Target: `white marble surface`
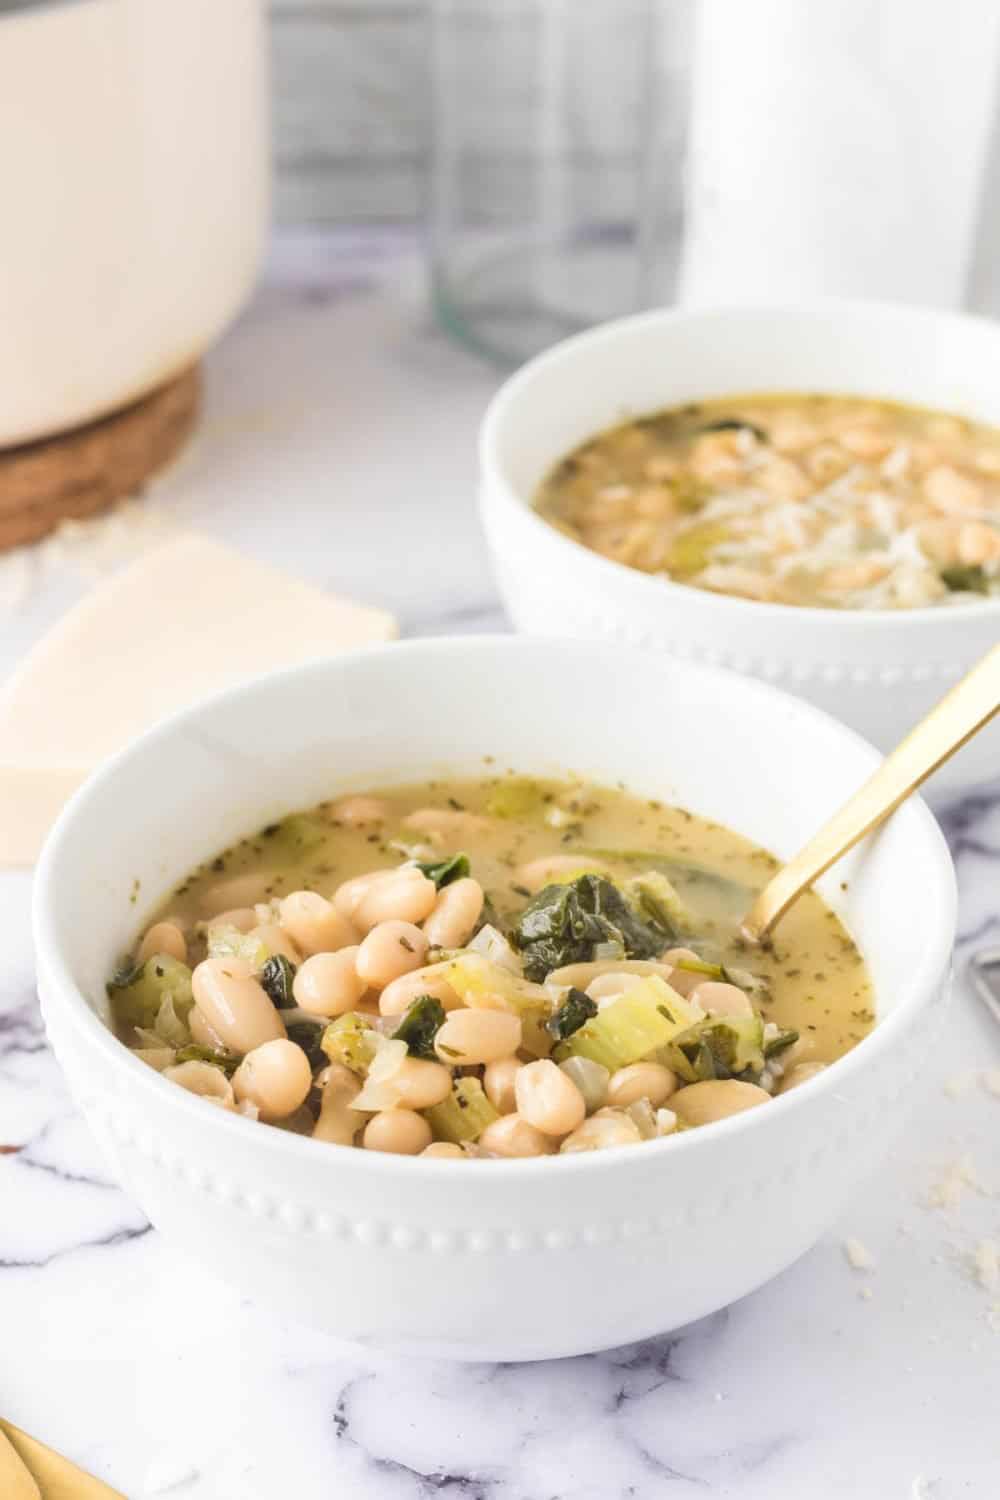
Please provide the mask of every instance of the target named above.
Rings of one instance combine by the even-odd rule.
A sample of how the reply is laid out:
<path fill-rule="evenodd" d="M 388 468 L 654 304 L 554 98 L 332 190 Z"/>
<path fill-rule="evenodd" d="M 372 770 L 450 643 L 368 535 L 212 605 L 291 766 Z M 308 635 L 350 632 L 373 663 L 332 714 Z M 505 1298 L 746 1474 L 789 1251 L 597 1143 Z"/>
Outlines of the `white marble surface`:
<path fill-rule="evenodd" d="M 1000 1289 L 977 1285 L 968 1259 L 979 1240 L 1000 1237 L 1000 1104 L 979 1075 L 1000 1065 L 1000 1034 L 967 989 L 963 964 L 974 942 L 1000 936 L 1000 788 L 944 810 L 961 880 L 961 933 L 952 1024 L 889 1168 L 858 1192 L 843 1220 L 791 1271 L 741 1304 L 667 1338 L 591 1357 L 533 1366 L 446 1366 L 379 1357 L 274 1319 L 178 1257 L 110 1180 L 43 1040 L 34 992 L 26 874 L 0 877 L 5 962 L 0 980 L 0 1142 L 12 1149 L 0 1159 L 0 1410 L 136 1499 L 157 1494 L 192 1500 L 430 1500 L 642 1500 L 701 1495 L 756 1500 L 986 1500 L 1000 1491 Z M 397 611 L 406 634 L 502 626 L 472 508 L 475 423 L 496 378 L 427 328 L 415 266 L 399 241 L 286 239 L 257 301 L 210 362 L 206 427 L 195 449 L 148 501 L 158 514 L 196 524 L 311 577 Z M 30 586 L 18 612 L 2 617 L 2 671 L 82 586 L 72 569 L 48 555 L 19 576 Z M 929 1188 L 965 1156 L 982 1179 L 950 1209 L 927 1207 Z M 842 1251 L 845 1237 L 857 1236 L 875 1257 L 872 1271 L 851 1270 Z"/>

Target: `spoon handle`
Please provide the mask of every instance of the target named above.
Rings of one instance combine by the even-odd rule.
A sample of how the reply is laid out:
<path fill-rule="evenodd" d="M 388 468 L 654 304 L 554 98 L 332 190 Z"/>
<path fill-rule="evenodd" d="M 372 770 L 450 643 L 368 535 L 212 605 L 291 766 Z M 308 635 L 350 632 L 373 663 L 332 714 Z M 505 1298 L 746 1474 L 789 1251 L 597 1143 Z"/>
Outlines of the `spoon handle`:
<path fill-rule="evenodd" d="M 743 936 L 750 942 L 760 943 L 799 895 L 867 834 L 877 827 L 918 787 L 1000 711 L 1000 647 L 999 643 L 956 685 L 884 760 L 870 778 L 772 879 L 757 898 L 742 925 Z"/>

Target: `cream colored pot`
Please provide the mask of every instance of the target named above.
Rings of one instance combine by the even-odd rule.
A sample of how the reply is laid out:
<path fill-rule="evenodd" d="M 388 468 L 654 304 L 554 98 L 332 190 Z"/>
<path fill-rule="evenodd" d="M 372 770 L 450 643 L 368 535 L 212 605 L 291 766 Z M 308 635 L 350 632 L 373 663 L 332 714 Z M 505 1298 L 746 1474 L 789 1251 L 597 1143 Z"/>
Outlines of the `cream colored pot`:
<path fill-rule="evenodd" d="M 267 125 L 263 22 L 260 0 L 35 0 L 12 9 L 0 4 L 0 448 L 72 427 L 136 399 L 199 357 L 240 307 L 255 277 L 267 214 Z"/>

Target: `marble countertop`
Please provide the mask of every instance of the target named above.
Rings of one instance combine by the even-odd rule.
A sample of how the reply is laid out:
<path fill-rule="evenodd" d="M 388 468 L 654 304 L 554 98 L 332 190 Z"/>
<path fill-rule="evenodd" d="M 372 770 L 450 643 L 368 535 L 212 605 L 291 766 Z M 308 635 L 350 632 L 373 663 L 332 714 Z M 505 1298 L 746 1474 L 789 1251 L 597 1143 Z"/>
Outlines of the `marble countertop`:
<path fill-rule="evenodd" d="M 0 875 L 5 961 L 0 987 L 0 1295 L 0 1411 L 135 1499 L 157 1494 L 187 1500 L 431 1500 L 639 1500 L 702 1495 L 762 1500 L 985 1500 L 1000 1491 L 1000 1287 L 973 1263 L 977 1244 L 1000 1237 L 1000 1091 L 1000 1033 L 968 989 L 964 966 L 972 945 L 1000 935 L 1000 786 L 940 809 L 960 873 L 961 911 L 954 1005 L 943 1053 L 931 1063 L 893 1159 L 810 1254 L 763 1290 L 715 1316 L 658 1340 L 590 1357 L 527 1366 L 455 1366 L 379 1357 L 274 1318 L 177 1256 L 110 1179 L 45 1043 L 35 998 L 29 926 L 30 876 Z M 390 237 L 284 238 L 255 301 L 208 362 L 206 422 L 194 448 L 145 501 L 145 513 L 195 525 L 342 592 L 395 610 L 405 635 L 505 628 L 473 512 L 475 425 L 498 375 L 451 346 L 430 326 L 411 247 Z M 71 548 L 4 564 L 0 585 L 10 596 L 0 635 L 0 674 L 87 583 Z M 871 1253 L 870 1269 L 852 1268 L 843 1246 L 854 1237 Z"/>

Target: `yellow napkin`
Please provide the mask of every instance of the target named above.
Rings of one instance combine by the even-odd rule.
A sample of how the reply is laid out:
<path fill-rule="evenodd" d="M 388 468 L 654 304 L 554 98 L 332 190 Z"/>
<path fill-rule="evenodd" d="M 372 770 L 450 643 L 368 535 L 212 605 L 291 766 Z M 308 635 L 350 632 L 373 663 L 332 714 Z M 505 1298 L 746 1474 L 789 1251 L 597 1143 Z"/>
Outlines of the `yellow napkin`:
<path fill-rule="evenodd" d="M 121 1492 L 112 1489 L 7 1421 L 0 1419 L 0 1490 L 4 1500 L 128 1500 Z"/>

